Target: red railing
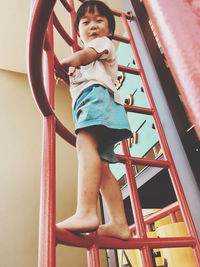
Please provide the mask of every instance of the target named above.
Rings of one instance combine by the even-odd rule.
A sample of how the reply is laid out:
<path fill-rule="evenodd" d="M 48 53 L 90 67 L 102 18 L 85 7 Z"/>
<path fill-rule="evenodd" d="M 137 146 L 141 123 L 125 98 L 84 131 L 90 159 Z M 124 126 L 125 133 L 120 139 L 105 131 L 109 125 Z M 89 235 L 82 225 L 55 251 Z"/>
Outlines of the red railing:
<path fill-rule="evenodd" d="M 131 15 L 126 14 L 122 12 L 113 11 L 114 15 L 121 17 L 126 31 L 128 35 L 128 38 L 117 36 L 113 39 L 130 44 L 136 61 L 137 69 L 127 67 L 123 66 L 119 66 L 119 70 L 129 73 L 135 74 L 140 76 L 143 84 L 144 91 L 146 95 L 150 108 L 134 107 L 127 105 L 124 107 L 130 112 L 136 112 L 153 116 L 154 121 L 165 158 L 165 160 L 154 160 L 131 157 L 127 142 L 123 140 L 122 145 L 124 155 L 118 155 L 119 161 L 125 164 L 126 171 L 130 193 L 131 203 L 135 221 L 135 225 L 130 226 L 131 230 L 137 234 L 137 238 L 132 238 L 128 241 L 122 241 L 117 239 L 104 237 L 98 237 L 96 233 L 77 236 L 67 230 L 55 229 L 55 134 L 56 132 L 68 142 L 75 146 L 75 137 L 62 123 L 55 114 L 54 107 L 54 69 L 65 79 L 63 70 L 54 52 L 53 43 L 53 24 L 69 46 L 75 51 L 79 49 L 75 33 L 72 26 L 72 36 L 66 33 L 53 11 L 56 0 L 38 0 L 34 5 L 31 18 L 28 39 L 28 71 L 29 79 L 33 94 L 37 104 L 43 116 L 44 123 L 43 130 L 43 155 L 41 187 L 40 219 L 39 232 L 39 267 L 55 267 L 55 248 L 56 242 L 67 245 L 87 248 L 88 258 L 88 266 L 100 266 L 98 248 L 109 249 L 116 248 L 140 249 L 142 258 L 143 266 L 148 267 L 153 267 L 153 264 L 150 249 L 157 248 L 182 247 L 193 247 L 196 258 L 196 262 L 200 267 L 200 245 L 196 231 L 184 194 L 163 130 L 145 75 L 127 20 L 132 19 Z M 132 165 L 137 164 L 167 168 L 169 171 L 171 179 L 177 198 L 177 202 L 144 219 L 139 198 Z M 149 229 L 149 225 L 155 221 L 169 214 L 173 221 L 176 221 L 173 213 L 176 209 L 180 209 L 186 225 L 189 237 L 169 238 L 147 238 L 146 228 Z M 67 1 L 61 0 L 62 5 L 71 16 L 71 22 L 74 20 L 75 13 L 73 0 Z M 47 73 L 43 75 L 43 54 L 45 68 Z"/>
<path fill-rule="evenodd" d="M 196 56 L 200 54 L 200 44 L 199 39 L 200 31 L 199 22 L 200 12 L 199 1 L 193 1 L 189 0 L 181 1 L 177 0 L 159 1 L 155 3 L 145 0 L 143 2 L 150 17 L 159 36 L 159 40 L 161 43 L 171 71 L 176 82 L 177 87 L 184 101 L 187 114 L 190 118 L 191 122 L 195 125 L 195 130 L 200 140 L 200 95 L 199 91 L 200 87 L 200 73 L 199 69 L 200 63 L 200 58 Z M 172 42 L 170 36 L 174 37 Z"/>

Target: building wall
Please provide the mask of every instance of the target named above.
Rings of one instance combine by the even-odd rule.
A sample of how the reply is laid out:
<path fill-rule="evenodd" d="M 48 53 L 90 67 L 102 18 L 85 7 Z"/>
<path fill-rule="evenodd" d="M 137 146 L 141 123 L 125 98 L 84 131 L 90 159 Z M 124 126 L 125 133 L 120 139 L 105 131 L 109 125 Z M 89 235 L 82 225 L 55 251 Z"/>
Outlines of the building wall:
<path fill-rule="evenodd" d="M 10 71 L 0 70 L 0 122 L 1 126 L 0 137 L 0 149 L 1 147 L 0 160 L 1 164 L 0 171 L 0 212 L 1 216 L 0 225 L 0 233 L 1 237 L 0 242 L 0 258 L 1 266 L 8 267 L 17 267 L 26 266 L 33 267 L 37 266 L 38 242 L 38 225 L 40 182 L 41 154 L 42 124 L 42 117 L 35 104 L 30 90 L 26 75 Z M 56 138 L 57 157 L 56 161 L 57 187 L 56 191 L 57 195 L 57 222 L 64 219 L 73 214 L 76 204 L 77 159 L 76 157 L 75 148 L 65 142 L 58 135 Z M 87 266 L 85 249 L 73 248 L 57 245 L 57 267 L 72 266 Z M 60 119 L 69 129 L 73 131 L 73 124 L 71 114 L 71 102 L 68 91 L 63 85 L 59 85 L 56 90 L 57 114 Z M 105 258 L 103 253 L 103 264 Z"/>

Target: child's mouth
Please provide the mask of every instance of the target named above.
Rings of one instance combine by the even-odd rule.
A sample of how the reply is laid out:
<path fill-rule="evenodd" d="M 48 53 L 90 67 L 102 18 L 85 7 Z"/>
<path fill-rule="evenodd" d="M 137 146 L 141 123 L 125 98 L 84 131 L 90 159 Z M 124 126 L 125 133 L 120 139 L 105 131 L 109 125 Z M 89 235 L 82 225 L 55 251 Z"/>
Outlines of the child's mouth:
<path fill-rule="evenodd" d="M 91 36 L 95 36 L 99 35 L 95 32 L 96 33 L 92 33 Z"/>

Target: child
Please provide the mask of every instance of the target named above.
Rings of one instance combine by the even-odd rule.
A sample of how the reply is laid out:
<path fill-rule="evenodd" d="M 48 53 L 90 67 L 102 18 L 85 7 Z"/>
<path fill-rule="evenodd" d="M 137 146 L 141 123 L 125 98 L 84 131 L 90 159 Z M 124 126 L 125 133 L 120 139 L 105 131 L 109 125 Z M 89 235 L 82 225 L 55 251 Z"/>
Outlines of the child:
<path fill-rule="evenodd" d="M 115 21 L 111 11 L 102 1 L 86 1 L 78 8 L 75 24 L 75 30 L 83 43 L 85 48 L 64 59 L 61 63 L 69 75 L 70 81 L 70 90 L 72 98 L 73 112 L 75 127 L 75 131 L 77 135 L 76 146 L 79 164 L 78 175 L 78 195 L 76 212 L 73 216 L 62 222 L 57 224 L 57 227 L 66 229 L 73 232 L 78 233 L 90 232 L 98 230 L 98 235 L 108 236 L 128 240 L 130 236 L 130 231 L 126 220 L 121 192 L 118 183 L 109 168 L 109 163 L 114 163 L 118 161 L 114 151 L 114 144 L 119 141 L 127 138 L 132 135 L 123 105 L 123 103 L 115 87 L 115 82 L 117 79 L 117 65 L 114 47 L 110 39 L 113 37 L 115 26 Z M 100 191 L 107 205 L 110 216 L 110 223 L 99 226 L 99 219 L 97 215 L 97 203 L 99 191 Z"/>

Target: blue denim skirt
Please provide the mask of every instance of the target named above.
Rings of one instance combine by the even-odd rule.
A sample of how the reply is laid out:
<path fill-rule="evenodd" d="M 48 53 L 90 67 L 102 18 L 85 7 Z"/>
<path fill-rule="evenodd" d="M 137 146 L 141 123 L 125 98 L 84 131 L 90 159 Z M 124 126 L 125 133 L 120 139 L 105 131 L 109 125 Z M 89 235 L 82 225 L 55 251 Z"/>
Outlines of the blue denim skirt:
<path fill-rule="evenodd" d="M 83 91 L 77 99 L 73 108 L 73 113 L 75 125 L 75 131 L 77 135 L 80 129 L 88 128 L 87 129 L 88 132 L 91 128 L 90 127 L 98 126 L 99 130 L 101 134 L 101 139 L 98 148 L 101 159 L 112 163 L 119 162 L 114 152 L 114 145 L 118 142 L 128 138 L 132 136 L 131 128 L 130 127 L 125 110 L 123 106 L 115 102 L 113 94 L 109 92 L 106 88 L 98 84 L 94 84 L 83 90 Z"/>

